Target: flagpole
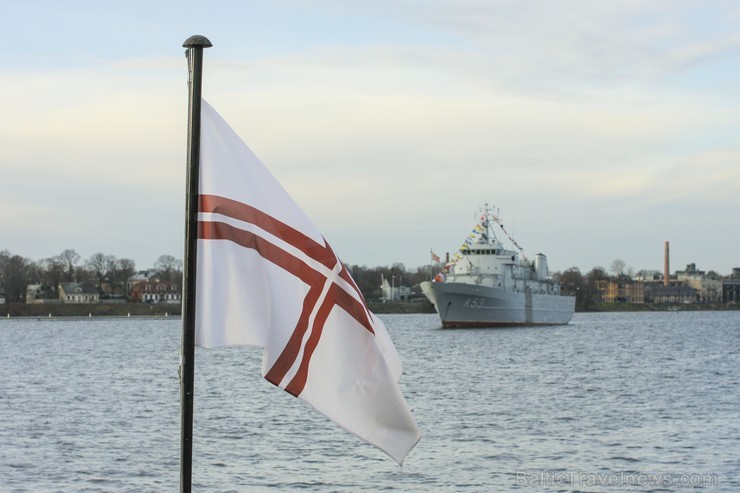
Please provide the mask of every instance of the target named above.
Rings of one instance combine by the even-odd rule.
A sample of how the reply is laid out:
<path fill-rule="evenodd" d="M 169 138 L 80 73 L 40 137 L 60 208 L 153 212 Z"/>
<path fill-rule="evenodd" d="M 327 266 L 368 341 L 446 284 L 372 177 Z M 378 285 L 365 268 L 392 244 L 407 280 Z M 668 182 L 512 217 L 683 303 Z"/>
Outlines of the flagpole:
<path fill-rule="evenodd" d="M 190 37 L 183 43 L 183 47 L 187 48 L 189 97 L 188 116 L 187 156 L 186 216 L 183 285 L 183 300 L 182 321 L 183 325 L 180 370 L 181 416 L 180 493 L 190 493 L 192 485 L 192 458 L 195 334 L 195 307 L 198 195 L 201 115 L 201 100 L 203 49 L 213 46 L 205 36 L 195 35 Z"/>

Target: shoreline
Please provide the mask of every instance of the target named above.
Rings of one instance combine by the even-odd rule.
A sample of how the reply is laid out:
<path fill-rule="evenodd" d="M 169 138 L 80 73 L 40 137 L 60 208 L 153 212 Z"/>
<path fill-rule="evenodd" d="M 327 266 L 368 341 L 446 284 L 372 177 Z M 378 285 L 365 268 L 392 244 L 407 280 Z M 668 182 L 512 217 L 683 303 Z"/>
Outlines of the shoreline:
<path fill-rule="evenodd" d="M 86 304 L 40 304 L 8 303 L 0 305 L 0 319 L 65 319 L 114 318 L 146 318 L 157 319 L 181 317 L 181 304 L 108 303 Z M 733 311 L 740 310 L 740 304 L 735 303 L 723 304 L 690 304 L 668 305 L 615 303 L 596 303 L 587 310 L 575 310 L 578 313 L 621 312 L 671 312 L 694 311 Z M 374 314 L 431 314 L 436 313 L 432 304 L 427 302 L 396 303 L 369 302 L 368 306 Z"/>

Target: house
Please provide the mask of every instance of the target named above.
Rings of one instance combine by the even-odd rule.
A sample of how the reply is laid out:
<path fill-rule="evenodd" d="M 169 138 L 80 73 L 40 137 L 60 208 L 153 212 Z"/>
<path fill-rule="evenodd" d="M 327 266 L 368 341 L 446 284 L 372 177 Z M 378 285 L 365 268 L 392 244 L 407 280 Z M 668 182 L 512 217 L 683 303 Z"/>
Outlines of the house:
<path fill-rule="evenodd" d="M 722 301 L 725 303 L 736 303 L 740 302 L 740 279 L 730 279 L 722 281 Z"/>
<path fill-rule="evenodd" d="M 722 281 L 709 279 L 703 278 L 705 279 L 692 279 L 687 281 L 686 284 L 690 287 L 695 289 L 697 294 L 697 302 L 702 303 L 717 303 L 722 302 L 723 290 Z"/>
<path fill-rule="evenodd" d="M 736 303 L 740 302 L 740 268 L 733 268 L 733 273 L 729 278 L 722 281 L 722 300 L 726 303 Z"/>
<path fill-rule="evenodd" d="M 66 282 L 64 283 L 60 283 L 58 290 L 60 300 L 65 303 L 99 303 L 99 292 L 95 287 L 87 283 Z"/>
<path fill-rule="evenodd" d="M 407 286 L 395 285 L 395 282 L 389 283 L 386 278 L 382 277 L 381 288 L 383 295 L 383 300 L 386 301 L 400 301 L 398 300 L 408 301 L 411 294 L 411 287 Z"/>
<path fill-rule="evenodd" d="M 53 303 L 57 303 L 60 301 L 55 289 L 51 286 L 36 284 L 27 285 L 26 298 L 26 303 L 30 304 Z"/>
<path fill-rule="evenodd" d="M 646 287 L 645 297 L 647 301 L 658 304 L 686 304 L 695 303 L 697 299 L 697 294 L 696 289 L 686 285 L 672 285 L 668 286 L 658 285 L 650 285 Z"/>
<path fill-rule="evenodd" d="M 126 283 L 126 287 L 125 291 L 130 300 L 132 291 L 134 290 L 137 284 L 148 282 L 155 279 L 155 272 L 150 270 L 151 271 L 141 271 L 132 276 L 127 279 Z"/>
<path fill-rule="evenodd" d="M 178 283 L 165 281 L 154 280 L 152 281 L 144 281 L 136 282 L 132 287 L 129 295 L 132 302 L 157 303 L 181 303 L 181 291 Z"/>
<path fill-rule="evenodd" d="M 690 287 L 696 290 L 697 297 L 695 302 L 704 303 L 717 303 L 722 301 L 723 293 L 722 281 L 714 279 L 708 279 L 704 271 L 697 270 L 694 262 L 686 266 L 686 270 L 676 272 L 677 281 Z"/>
<path fill-rule="evenodd" d="M 624 278 L 620 278 L 616 280 L 605 280 L 596 282 L 596 286 L 601 295 L 601 298 L 604 302 L 615 303 L 615 302 L 645 304 L 645 284 L 641 282 L 637 282 Z"/>

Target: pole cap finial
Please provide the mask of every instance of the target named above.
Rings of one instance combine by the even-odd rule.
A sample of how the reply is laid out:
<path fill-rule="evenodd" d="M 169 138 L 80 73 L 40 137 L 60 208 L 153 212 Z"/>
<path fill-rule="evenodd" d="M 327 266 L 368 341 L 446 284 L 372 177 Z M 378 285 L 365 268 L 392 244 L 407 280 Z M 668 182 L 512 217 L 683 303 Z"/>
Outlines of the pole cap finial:
<path fill-rule="evenodd" d="M 201 47 L 205 48 L 212 47 L 212 43 L 205 36 L 199 35 L 193 35 L 184 42 L 182 46 L 187 48 L 194 47 Z"/>

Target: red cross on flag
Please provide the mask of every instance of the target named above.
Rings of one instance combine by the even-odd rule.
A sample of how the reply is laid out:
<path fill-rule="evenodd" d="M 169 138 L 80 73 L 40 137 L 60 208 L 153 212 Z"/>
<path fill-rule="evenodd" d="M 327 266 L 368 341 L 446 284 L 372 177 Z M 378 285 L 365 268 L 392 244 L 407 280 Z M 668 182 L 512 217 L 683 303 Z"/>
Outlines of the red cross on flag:
<path fill-rule="evenodd" d="M 361 293 L 343 265 L 309 219 L 248 147 L 209 104 L 202 100 L 200 159 L 196 309 L 196 345 L 204 347 L 257 346 L 264 347 L 262 373 L 268 381 L 305 401 L 341 426 L 382 450 L 400 464 L 420 438 L 420 433 L 397 383 L 401 374 L 400 359 L 382 322 L 369 311 Z"/>

